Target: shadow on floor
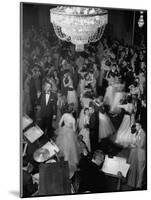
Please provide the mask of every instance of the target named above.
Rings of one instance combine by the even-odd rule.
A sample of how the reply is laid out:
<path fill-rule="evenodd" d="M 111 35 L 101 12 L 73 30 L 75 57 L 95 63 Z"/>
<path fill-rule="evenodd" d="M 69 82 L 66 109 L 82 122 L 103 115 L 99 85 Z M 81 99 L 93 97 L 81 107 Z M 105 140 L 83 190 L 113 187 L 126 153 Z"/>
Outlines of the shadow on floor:
<path fill-rule="evenodd" d="M 19 191 L 9 191 L 9 193 L 16 197 L 19 197 L 20 195 Z"/>

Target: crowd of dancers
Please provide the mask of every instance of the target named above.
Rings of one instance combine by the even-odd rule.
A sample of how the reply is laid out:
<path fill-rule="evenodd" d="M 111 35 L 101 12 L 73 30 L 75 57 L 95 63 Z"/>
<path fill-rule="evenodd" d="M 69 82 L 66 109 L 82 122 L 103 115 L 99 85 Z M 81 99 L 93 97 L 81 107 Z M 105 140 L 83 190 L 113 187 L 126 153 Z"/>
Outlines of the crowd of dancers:
<path fill-rule="evenodd" d="M 141 188 L 145 166 L 145 161 L 146 121 L 146 49 L 143 43 L 138 46 L 129 46 L 117 40 L 111 40 L 104 38 L 100 41 L 94 44 L 85 47 L 85 52 L 76 53 L 74 45 L 60 41 L 55 36 L 51 37 L 48 31 L 44 27 L 40 28 L 33 27 L 23 34 L 23 112 L 34 120 L 44 132 L 44 137 L 53 139 L 61 151 L 60 151 L 69 164 L 70 177 L 72 177 L 77 168 L 81 155 L 93 154 L 99 147 L 99 145 L 103 139 L 108 139 L 118 146 L 131 149 L 128 161 L 131 165 L 127 183 L 134 188 Z"/>

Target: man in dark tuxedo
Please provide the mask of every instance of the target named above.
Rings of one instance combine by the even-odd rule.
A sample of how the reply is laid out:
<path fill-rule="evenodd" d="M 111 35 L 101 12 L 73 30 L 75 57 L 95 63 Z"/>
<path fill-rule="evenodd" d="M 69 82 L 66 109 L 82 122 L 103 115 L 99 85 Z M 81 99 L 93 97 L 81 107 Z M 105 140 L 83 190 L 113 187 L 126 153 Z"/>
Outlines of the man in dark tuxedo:
<path fill-rule="evenodd" d="M 103 152 L 100 150 L 96 150 L 93 155 L 91 160 L 87 158 L 82 159 L 79 164 L 80 172 L 80 180 L 79 191 L 80 193 L 87 192 L 91 192 L 95 193 L 99 192 L 103 192 L 107 191 L 106 177 L 103 171 L 100 170 L 103 164 L 105 156 Z"/>
<path fill-rule="evenodd" d="M 128 87 L 133 84 L 135 76 L 134 78 L 134 72 L 133 72 L 131 67 L 128 67 L 128 70 L 125 75 L 125 79 L 126 87 L 125 85 L 126 91 L 128 91 Z"/>
<path fill-rule="evenodd" d="M 41 93 L 41 89 L 42 89 L 41 87 L 42 83 L 41 74 L 39 68 L 35 66 L 32 71 L 32 77 L 30 81 L 29 88 L 30 86 L 30 92 L 29 90 L 30 94 L 31 106 L 31 111 L 30 116 L 34 121 L 35 119 L 35 110 L 37 102 L 38 99 Z"/>
<path fill-rule="evenodd" d="M 53 136 L 53 132 L 52 121 L 55 120 L 56 120 L 57 108 L 57 95 L 56 93 L 52 91 L 52 84 L 49 82 L 45 82 L 44 85 L 44 93 L 43 91 L 39 99 L 39 125 L 41 128 L 46 134 L 48 138 L 52 137 Z"/>
<path fill-rule="evenodd" d="M 98 140 L 99 124 L 99 118 L 98 114 L 95 110 L 95 106 L 92 104 L 89 105 L 90 119 L 89 125 L 90 135 L 90 140 L 91 150 L 92 154 L 97 148 L 98 144 Z"/>

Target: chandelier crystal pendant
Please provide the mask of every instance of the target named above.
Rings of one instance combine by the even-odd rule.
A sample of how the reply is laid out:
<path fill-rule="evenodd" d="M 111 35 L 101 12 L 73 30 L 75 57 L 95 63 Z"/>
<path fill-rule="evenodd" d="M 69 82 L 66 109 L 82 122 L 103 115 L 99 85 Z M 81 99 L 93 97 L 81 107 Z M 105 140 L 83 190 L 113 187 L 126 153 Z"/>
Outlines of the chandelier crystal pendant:
<path fill-rule="evenodd" d="M 105 29 L 105 27 L 108 22 L 108 13 L 106 10 L 99 8 L 76 7 L 75 7 L 59 6 L 58 7 L 51 9 L 50 10 L 50 20 L 53 25 L 54 29 L 55 32 L 58 38 L 65 41 L 73 43 L 76 47 L 76 51 L 84 51 L 84 45 L 89 43 L 98 41 L 102 36 Z"/>
<path fill-rule="evenodd" d="M 138 25 L 141 29 L 144 25 L 144 20 L 143 15 L 143 11 L 140 11 L 140 17 L 138 21 Z"/>

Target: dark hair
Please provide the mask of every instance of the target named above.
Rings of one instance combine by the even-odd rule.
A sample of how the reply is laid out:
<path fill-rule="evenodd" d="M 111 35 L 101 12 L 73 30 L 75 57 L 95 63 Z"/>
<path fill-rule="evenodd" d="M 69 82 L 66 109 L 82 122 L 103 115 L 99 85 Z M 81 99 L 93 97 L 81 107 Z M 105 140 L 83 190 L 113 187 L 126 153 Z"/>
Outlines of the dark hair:
<path fill-rule="evenodd" d="M 136 131 L 136 124 L 133 124 L 131 127 L 131 132 L 133 135 Z"/>
<path fill-rule="evenodd" d="M 133 70 L 131 65 L 128 65 L 128 70 L 131 71 Z"/>
<path fill-rule="evenodd" d="M 69 78 L 68 75 L 66 76 L 64 82 L 65 80 L 65 84 L 67 84 L 69 82 Z"/>
<path fill-rule="evenodd" d="M 103 106 L 101 106 L 100 105 L 99 110 L 101 113 L 105 113 L 105 107 Z"/>
<path fill-rule="evenodd" d="M 27 166 L 29 162 L 27 156 L 24 156 L 23 159 L 23 167 L 26 167 Z"/>
<path fill-rule="evenodd" d="M 113 62 L 112 67 L 117 67 L 116 63 L 114 63 Z"/>
<path fill-rule="evenodd" d="M 103 151 L 99 149 L 100 150 L 96 150 L 93 155 L 92 158 L 95 159 L 98 157 L 105 157 L 105 155 Z"/>
<path fill-rule="evenodd" d="M 136 88 L 138 84 L 138 83 L 135 79 L 135 82 L 133 84 Z"/>
<path fill-rule="evenodd" d="M 84 98 L 94 99 L 93 98 L 94 96 L 92 92 L 90 91 L 86 91 L 83 96 L 84 96 Z M 87 89 L 92 89 L 88 87 L 87 87 Z"/>
<path fill-rule="evenodd" d="M 132 97 L 133 96 L 129 95 L 127 97 L 127 102 L 130 103 L 132 102 Z"/>
<path fill-rule="evenodd" d="M 86 111 L 90 109 L 86 107 L 85 109 L 84 107 L 84 115 Z"/>
<path fill-rule="evenodd" d="M 67 113 L 72 113 L 74 109 L 74 103 L 70 103 L 69 105 L 68 103 L 67 109 Z"/>
<path fill-rule="evenodd" d="M 95 106 L 93 102 L 94 101 L 90 101 L 89 103 L 89 107 L 90 107 L 94 109 L 95 109 Z"/>
<path fill-rule="evenodd" d="M 110 66 L 111 66 L 111 63 L 108 59 L 105 63 L 105 65 Z"/>
<path fill-rule="evenodd" d="M 82 66 L 81 72 L 87 72 L 86 66 Z"/>

